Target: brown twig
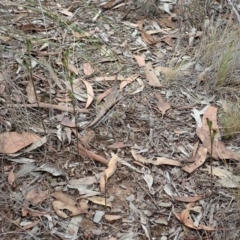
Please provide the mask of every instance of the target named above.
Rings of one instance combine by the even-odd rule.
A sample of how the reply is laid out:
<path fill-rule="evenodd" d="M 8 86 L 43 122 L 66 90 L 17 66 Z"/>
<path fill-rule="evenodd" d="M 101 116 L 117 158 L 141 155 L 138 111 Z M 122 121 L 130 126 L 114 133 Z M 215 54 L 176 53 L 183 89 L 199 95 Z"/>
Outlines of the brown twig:
<path fill-rule="evenodd" d="M 106 165 L 108 165 L 109 161 L 104 158 L 88 150 L 86 150 L 79 142 L 78 146 L 76 146 L 79 153 L 79 154 L 84 156 L 89 157 L 94 160 L 102 163 Z"/>
<path fill-rule="evenodd" d="M 63 106 L 50 104 L 48 103 L 39 102 L 39 104 L 35 103 L 31 104 L 13 104 L 9 105 L 12 106 L 19 107 L 19 106 L 32 108 L 37 107 L 44 108 L 48 108 L 52 109 L 50 108 L 57 110 L 69 112 L 73 113 L 73 107 Z M 76 112 L 81 113 L 88 113 L 91 111 L 87 109 L 82 109 L 76 108 Z"/>

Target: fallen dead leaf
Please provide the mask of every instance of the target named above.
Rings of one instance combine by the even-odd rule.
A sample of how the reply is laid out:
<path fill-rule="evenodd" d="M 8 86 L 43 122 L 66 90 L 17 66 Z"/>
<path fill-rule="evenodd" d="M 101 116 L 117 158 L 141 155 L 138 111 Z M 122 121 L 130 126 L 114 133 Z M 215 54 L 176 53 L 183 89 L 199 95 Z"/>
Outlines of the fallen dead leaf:
<path fill-rule="evenodd" d="M 189 218 L 189 212 L 190 210 L 194 205 L 193 201 L 192 203 L 187 204 L 187 208 L 180 213 L 174 213 L 174 214 L 178 220 L 184 224 L 184 225 L 188 227 L 196 230 L 200 230 L 203 229 L 201 230 L 212 231 L 216 229 L 209 227 L 208 227 L 204 225 L 199 224 L 198 227 L 194 226 L 194 222 Z"/>
<path fill-rule="evenodd" d="M 203 198 L 202 197 L 202 196 L 187 197 L 183 196 L 173 196 L 175 195 L 172 196 L 175 200 L 183 202 L 189 202 L 187 203 L 194 202 L 195 202 Z"/>
<path fill-rule="evenodd" d="M 138 75 L 139 74 L 135 74 L 129 77 L 125 80 L 121 82 L 120 86 L 120 90 L 122 90 L 124 87 L 132 82 L 137 79 Z"/>
<path fill-rule="evenodd" d="M 120 215 L 113 215 L 105 214 L 105 216 L 104 216 L 107 222 L 111 222 L 111 223 L 122 218 Z"/>
<path fill-rule="evenodd" d="M 159 80 L 154 71 L 153 66 L 152 68 L 152 63 L 148 62 L 145 66 L 144 72 L 145 74 L 146 79 L 148 80 L 149 84 L 150 85 L 154 87 L 159 87 L 163 86 L 161 85 Z"/>
<path fill-rule="evenodd" d="M 219 141 L 214 141 L 213 145 L 212 154 L 213 158 L 217 160 L 220 158 L 221 159 L 232 159 L 240 161 L 240 154 L 232 151 L 228 149 L 225 147 L 223 142 Z M 206 130 L 202 128 L 197 127 L 196 130 L 196 132 L 203 144 L 207 149 L 210 154 L 211 151 L 211 142 L 209 132 L 209 130 Z"/>
<path fill-rule="evenodd" d="M 30 190 L 25 197 L 25 201 L 26 200 L 32 203 L 37 205 L 37 204 L 41 203 L 45 200 L 46 200 L 49 195 L 49 191 L 48 190 L 44 191 L 38 191 L 34 188 L 35 189 Z"/>
<path fill-rule="evenodd" d="M 68 64 L 68 70 L 76 74 L 77 76 L 79 73 L 79 72 L 77 68 L 73 65 L 72 64 Z"/>
<path fill-rule="evenodd" d="M 40 221 L 35 221 L 33 222 L 28 224 L 22 227 L 25 231 L 26 230 L 32 228 L 38 224 L 39 222 Z"/>
<path fill-rule="evenodd" d="M 14 185 L 13 184 L 16 179 L 14 172 L 15 167 L 13 167 L 13 168 L 10 172 L 8 176 L 8 182 L 10 185 Z"/>
<path fill-rule="evenodd" d="M 41 216 L 49 214 L 48 212 L 43 212 L 37 211 L 33 209 L 27 208 L 22 208 L 21 212 L 23 217 L 28 215 L 30 216 L 37 217 L 41 217 Z"/>
<path fill-rule="evenodd" d="M 140 162 L 144 163 L 148 162 L 148 160 L 140 154 L 138 154 L 136 150 L 132 149 L 131 152 L 132 155 L 135 160 Z"/>
<path fill-rule="evenodd" d="M 68 11 L 67 9 L 63 10 L 62 10 L 59 12 L 67 16 L 72 17 L 73 15 L 73 13 Z"/>
<path fill-rule="evenodd" d="M 146 164 L 150 164 L 158 166 L 161 165 L 168 165 L 177 166 L 181 166 L 181 163 L 179 161 L 170 159 L 163 157 L 157 157 L 157 160 L 153 160 L 147 159 L 140 154 L 137 153 L 136 150 L 132 149 L 131 152 L 135 160 L 136 160 L 142 163 Z"/>
<path fill-rule="evenodd" d="M 106 202 L 106 206 L 110 207 L 111 209 L 112 207 L 112 206 L 111 202 L 107 199 L 106 199 L 103 197 L 98 196 L 94 196 L 86 199 L 88 199 L 88 200 L 96 204 L 105 206 L 105 200 L 107 200 Z"/>
<path fill-rule="evenodd" d="M 101 93 L 103 94 L 98 95 L 97 100 L 98 103 L 102 101 L 101 100 L 105 98 L 109 93 L 110 95 L 110 93 L 112 90 L 112 88 L 107 89 L 105 92 Z"/>
<path fill-rule="evenodd" d="M 124 142 L 118 142 L 116 143 L 115 143 L 111 145 L 108 146 L 108 148 L 113 149 L 120 149 L 131 145 L 124 144 Z"/>
<path fill-rule="evenodd" d="M 240 176 L 236 175 L 234 175 L 232 171 L 228 171 L 227 169 L 215 167 L 215 168 L 212 169 L 213 176 L 214 175 L 220 178 L 220 179 L 216 180 L 224 187 L 229 188 L 238 188 L 240 183 Z M 209 167 L 206 169 L 203 170 L 206 171 L 210 174 L 211 174 L 211 168 Z"/>
<path fill-rule="evenodd" d="M 117 80 L 122 81 L 126 79 L 122 76 L 120 75 L 117 76 L 113 76 L 103 77 L 97 77 L 96 76 L 95 81 L 99 82 L 100 81 L 113 81 Z"/>
<path fill-rule="evenodd" d="M 63 218 L 68 218 L 69 216 L 63 211 L 61 210 L 67 210 L 71 212 L 70 216 L 75 216 L 81 214 L 89 212 L 85 209 L 83 209 L 80 207 L 72 206 L 56 200 L 57 201 L 53 201 L 52 204 L 53 208 L 57 215 Z"/>
<path fill-rule="evenodd" d="M 100 183 L 100 188 L 102 193 L 104 193 L 106 189 L 105 188 L 106 183 L 108 180 L 113 174 L 116 171 L 117 167 L 118 158 L 117 154 L 114 154 L 110 160 L 108 164 L 108 168 L 105 171 L 105 175 L 101 178 Z"/>
<path fill-rule="evenodd" d="M 82 80 L 84 83 L 87 89 L 87 95 L 88 97 L 87 102 L 85 108 L 88 108 L 89 104 L 90 105 L 94 98 L 94 92 L 92 86 L 88 81 L 84 80 Z"/>
<path fill-rule="evenodd" d="M 122 1 L 120 0 L 108 0 L 110 1 L 106 1 L 108 2 L 102 6 L 104 9 L 110 9 L 111 8 L 118 3 Z"/>
<path fill-rule="evenodd" d="M 193 160 L 194 162 L 187 165 L 182 168 L 185 171 L 189 173 L 191 173 L 204 163 L 206 159 L 207 155 L 207 148 L 206 148 L 202 146 L 198 149 L 198 150 Z"/>
<path fill-rule="evenodd" d="M 24 132 L 20 133 L 16 132 L 6 132 L 0 134 L 0 151 L 1 153 L 10 154 L 15 153 L 20 150 L 33 143 L 39 140 L 41 138 L 37 135 L 32 133 Z"/>
<path fill-rule="evenodd" d="M 162 96 L 161 97 L 160 93 L 157 92 L 156 91 L 155 96 L 158 100 L 158 101 L 157 105 L 159 110 L 161 111 L 162 115 L 163 116 L 164 116 L 166 111 L 170 109 L 170 104 L 166 102 L 164 102 Z"/>
<path fill-rule="evenodd" d="M 29 81 L 27 86 L 26 89 L 28 100 L 29 103 L 35 103 L 37 101 L 35 93 L 34 88 L 32 81 Z"/>
<path fill-rule="evenodd" d="M 64 126 L 72 128 L 77 126 L 76 125 L 75 122 L 69 119 L 69 117 L 64 117 L 61 122 L 60 124 Z"/>
<path fill-rule="evenodd" d="M 207 123 L 207 119 L 211 120 L 212 122 L 212 129 L 213 129 L 217 130 L 217 134 L 215 138 L 217 139 L 220 138 L 220 134 L 217 122 L 217 112 L 218 108 L 210 106 L 205 110 L 203 117 L 202 118 L 202 128 L 209 131 L 209 129 Z"/>
<path fill-rule="evenodd" d="M 156 39 L 151 35 L 145 32 L 140 30 L 141 35 L 143 39 L 147 44 L 152 45 L 154 45 L 159 41 Z"/>
<path fill-rule="evenodd" d="M 94 71 L 90 63 L 84 63 L 83 66 L 83 70 L 85 75 L 88 76 L 92 75 L 94 72 Z"/>
<path fill-rule="evenodd" d="M 146 56 L 144 54 L 140 56 L 138 55 L 133 55 L 137 62 L 139 67 L 141 67 L 145 66 L 145 60 Z"/>
<path fill-rule="evenodd" d="M 75 32 L 73 33 L 75 37 L 79 39 L 86 38 L 90 37 L 94 32 L 82 32 L 81 34 L 77 32 Z"/>
<path fill-rule="evenodd" d="M 89 127 L 93 125 L 99 121 L 111 107 L 119 101 L 122 97 L 119 90 L 118 91 L 118 86 L 116 82 L 115 83 L 112 88 L 112 90 L 106 98 L 106 100 L 103 104 L 99 106 L 99 109 L 96 117 L 89 126 Z"/>
<path fill-rule="evenodd" d="M 77 203 L 76 202 L 73 198 L 73 197 L 69 195 L 62 192 L 54 192 L 52 195 L 56 200 L 61 201 L 61 202 L 72 206 L 76 206 Z"/>

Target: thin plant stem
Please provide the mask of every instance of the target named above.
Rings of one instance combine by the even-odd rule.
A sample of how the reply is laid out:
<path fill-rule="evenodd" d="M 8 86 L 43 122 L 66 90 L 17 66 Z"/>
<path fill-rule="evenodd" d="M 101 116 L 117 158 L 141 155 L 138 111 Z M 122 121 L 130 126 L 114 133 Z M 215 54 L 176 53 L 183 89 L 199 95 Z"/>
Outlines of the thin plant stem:
<path fill-rule="evenodd" d="M 37 98 L 36 88 L 33 80 L 32 66 L 31 61 L 31 43 L 30 39 L 26 39 L 27 51 L 28 57 L 28 61 L 29 61 L 28 63 L 25 59 L 23 62 L 23 63 L 27 69 L 29 73 L 29 77 L 32 84 L 35 97 L 37 105 L 38 105 L 38 110 L 40 110 L 40 107 L 39 102 Z M 45 133 L 46 135 L 46 129 L 44 124 L 43 119 L 44 118 L 40 117 L 41 118 L 41 122 Z"/>

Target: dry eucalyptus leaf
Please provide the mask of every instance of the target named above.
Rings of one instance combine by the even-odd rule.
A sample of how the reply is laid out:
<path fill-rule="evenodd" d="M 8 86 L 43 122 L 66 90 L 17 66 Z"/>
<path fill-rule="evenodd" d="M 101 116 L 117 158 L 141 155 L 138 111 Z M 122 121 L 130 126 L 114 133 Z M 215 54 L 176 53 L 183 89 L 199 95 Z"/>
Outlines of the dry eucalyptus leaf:
<path fill-rule="evenodd" d="M 94 98 L 94 92 L 92 86 L 88 81 L 84 80 L 82 80 L 84 83 L 87 89 L 87 97 L 88 95 L 87 102 L 85 108 L 88 108 L 89 106 L 92 102 Z"/>
<path fill-rule="evenodd" d="M 113 174 L 116 170 L 117 166 L 118 158 L 117 154 L 114 154 L 108 164 L 108 168 L 105 171 L 105 175 L 101 178 L 100 183 L 100 188 L 102 193 L 104 193 L 106 189 L 105 188 L 106 182 Z"/>
<path fill-rule="evenodd" d="M 187 165 L 182 168 L 185 171 L 189 173 L 191 173 L 204 163 L 206 159 L 207 155 L 207 148 L 206 148 L 202 146 L 198 149 L 198 150 L 193 160 L 194 162 Z"/>
<path fill-rule="evenodd" d="M 16 132 L 6 132 L 0 134 L 0 153 L 10 154 L 15 153 L 20 150 L 33 143 L 39 140 L 41 138 L 37 135 L 32 133 L 24 132 L 20 133 Z"/>
<path fill-rule="evenodd" d="M 165 115 L 166 111 L 170 109 L 170 104 L 166 102 L 165 103 L 160 93 L 156 92 L 155 95 L 155 96 L 158 100 L 158 101 L 157 105 L 159 110 L 161 111 L 163 117 Z"/>
<path fill-rule="evenodd" d="M 52 204 L 53 208 L 57 215 L 63 218 L 68 218 L 69 216 L 63 211 L 61 210 L 67 210 L 71 212 L 70 216 L 75 216 L 80 214 L 87 213 L 87 210 L 86 209 L 82 209 L 82 208 L 69 205 L 64 203 L 60 201 L 53 201 Z"/>
<path fill-rule="evenodd" d="M 216 229 L 209 227 L 208 227 L 204 225 L 200 224 L 199 225 L 198 227 L 194 226 L 194 223 L 190 217 L 189 219 L 190 210 L 194 205 L 194 203 L 190 203 L 186 206 L 188 207 L 180 213 L 174 213 L 177 219 L 181 222 L 186 226 L 193 229 L 199 230 L 203 229 L 201 230 L 212 231 Z"/>
<path fill-rule="evenodd" d="M 38 190 L 34 188 L 35 189 L 30 190 L 25 197 L 26 200 L 34 204 L 38 204 L 44 201 L 49 196 L 49 192 L 48 190 L 44 191 L 38 191 Z"/>
<path fill-rule="evenodd" d="M 8 176 L 8 182 L 10 185 L 14 185 L 13 184 L 16 179 L 15 175 L 13 171 L 14 171 L 14 167 L 10 172 Z"/>
<path fill-rule="evenodd" d="M 138 75 L 139 74 L 135 74 L 129 77 L 125 80 L 121 82 L 120 86 L 120 90 L 122 90 L 124 87 L 132 82 L 137 79 Z"/>
<path fill-rule="evenodd" d="M 79 73 L 79 72 L 77 68 L 73 65 L 72 64 L 68 64 L 68 70 L 76 74 L 77 76 Z"/>
<path fill-rule="evenodd" d="M 139 67 L 141 67 L 145 66 L 145 60 L 146 56 L 144 54 L 140 56 L 138 55 L 133 55 L 137 62 Z"/>
<path fill-rule="evenodd" d="M 77 203 L 76 202 L 73 198 L 73 197 L 69 195 L 62 192 L 54 192 L 52 195 L 55 199 L 64 203 L 72 206 L 76 206 Z"/>
<path fill-rule="evenodd" d="M 152 66 L 152 62 L 151 64 L 150 62 L 146 64 L 145 67 L 144 71 L 146 79 L 148 80 L 149 84 L 150 85 L 154 87 L 159 87 L 163 86 L 161 85 L 159 80 L 154 71 L 153 67 Z"/>
<path fill-rule="evenodd" d="M 29 81 L 27 86 L 26 89 L 28 100 L 29 103 L 35 103 L 37 101 L 36 96 L 34 91 L 34 87 L 32 81 Z"/>
<path fill-rule="evenodd" d="M 172 196 L 175 200 L 183 202 L 189 202 L 187 203 L 194 202 L 195 202 L 203 198 L 202 196 L 187 197 L 183 196 Z"/>
<path fill-rule="evenodd" d="M 105 206 L 105 198 L 103 197 L 98 196 L 95 196 L 87 198 L 88 200 L 96 204 Z M 111 209 L 112 207 L 112 206 L 111 202 L 107 199 L 106 200 L 106 206 L 110 207 Z"/>
<path fill-rule="evenodd" d="M 94 72 L 94 71 L 90 63 L 84 63 L 83 66 L 83 70 L 85 75 L 88 76 L 92 75 Z"/>

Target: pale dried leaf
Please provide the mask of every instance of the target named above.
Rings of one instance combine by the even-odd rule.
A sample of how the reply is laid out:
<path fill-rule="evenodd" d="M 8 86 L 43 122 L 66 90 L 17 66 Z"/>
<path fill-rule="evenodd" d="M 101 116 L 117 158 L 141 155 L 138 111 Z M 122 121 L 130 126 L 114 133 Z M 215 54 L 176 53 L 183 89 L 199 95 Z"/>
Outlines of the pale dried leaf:
<path fill-rule="evenodd" d="M 92 86 L 88 81 L 84 80 L 82 80 L 84 83 L 87 89 L 87 95 L 88 97 L 87 102 L 85 108 L 88 108 L 89 106 L 92 102 L 94 98 L 94 92 Z"/>
<path fill-rule="evenodd" d="M 172 196 L 175 200 L 183 202 L 189 202 L 187 203 L 194 202 L 195 202 L 203 198 L 202 196 L 187 197 L 183 196 Z"/>
<path fill-rule="evenodd" d="M 37 101 L 34 89 L 33 82 L 31 81 L 29 81 L 27 86 L 26 89 L 28 100 L 29 103 L 35 103 Z"/>
<path fill-rule="evenodd" d="M 79 72 L 77 68 L 73 65 L 69 63 L 68 66 L 68 70 L 76 74 L 77 76 L 79 73 Z"/>
<path fill-rule="evenodd" d="M 14 167 L 10 172 L 8 176 L 8 182 L 10 185 L 14 185 L 13 184 L 16 179 L 14 172 Z"/>
<path fill-rule="evenodd" d="M 187 165 L 182 168 L 184 170 L 189 173 L 191 173 L 204 163 L 206 159 L 207 155 L 207 148 L 206 148 L 202 146 L 201 146 L 197 152 L 193 160 L 194 162 Z"/>
<path fill-rule="evenodd" d="M 60 201 L 56 201 L 58 200 L 52 202 L 52 204 L 53 208 L 57 215 L 63 218 L 68 218 L 69 216 L 64 212 L 61 210 L 67 210 L 71 212 L 70 216 L 75 216 L 81 214 L 83 214 L 89 212 L 85 209 L 80 208 L 82 207 L 73 206 L 66 204 Z"/>
<path fill-rule="evenodd" d="M 26 200 L 34 204 L 38 204 L 44 202 L 42 201 L 46 200 L 49 195 L 49 191 L 48 190 L 44 191 L 39 191 L 35 188 L 31 190 L 30 190 L 25 197 Z"/>
<path fill-rule="evenodd" d="M 140 67 L 145 66 L 145 60 L 146 56 L 144 54 L 140 56 L 138 55 L 133 55 L 137 62 L 139 66 Z"/>
<path fill-rule="evenodd" d="M 98 94 L 97 101 L 98 103 L 103 99 L 109 94 L 110 94 L 110 93 L 112 90 L 112 88 L 107 89 L 104 93 L 103 93 L 99 95 Z"/>
<path fill-rule="evenodd" d="M 146 64 L 145 67 L 144 71 L 146 79 L 148 80 L 149 84 L 150 85 L 154 87 L 159 87 L 163 86 L 161 85 L 159 80 L 154 71 L 153 67 L 152 66 L 152 62 L 151 64 L 150 62 Z"/>
<path fill-rule="evenodd" d="M 10 154 L 15 153 L 20 150 L 33 143 L 39 140 L 41 138 L 37 135 L 32 133 L 24 132 L 20 133 L 16 132 L 6 132 L 0 134 L 0 151 L 1 153 Z"/>
<path fill-rule="evenodd" d="M 84 63 L 83 66 L 83 70 L 85 75 L 88 76 L 92 75 L 94 72 L 94 71 L 90 63 Z"/>
<path fill-rule="evenodd" d="M 73 198 L 73 197 L 65 193 L 61 192 L 54 192 L 52 195 L 56 200 L 61 201 L 61 202 L 72 206 L 76 206 L 77 203 L 76 202 Z"/>
<path fill-rule="evenodd" d="M 108 168 L 105 171 L 105 175 L 101 178 L 100 183 L 100 188 L 102 193 L 106 192 L 105 191 L 105 188 L 106 182 L 113 174 L 116 171 L 117 167 L 118 158 L 117 154 L 114 154 L 110 160 L 108 164 Z"/>
<path fill-rule="evenodd" d="M 136 78 L 137 80 L 138 74 L 135 74 L 129 77 L 125 80 L 121 82 L 120 86 L 120 90 L 121 90 L 127 85 L 134 81 Z"/>
<path fill-rule="evenodd" d="M 96 204 L 100 205 L 105 206 L 105 198 L 103 197 L 98 196 L 94 196 L 86 199 L 88 199 L 88 200 Z M 106 200 L 106 206 L 110 207 L 111 209 L 112 207 L 112 206 L 111 202 L 107 199 Z"/>
<path fill-rule="evenodd" d="M 118 142 L 116 143 L 115 143 L 111 145 L 108 146 L 109 149 L 119 149 L 129 146 L 129 145 L 123 143 L 125 142 Z"/>
<path fill-rule="evenodd" d="M 122 218 L 122 216 L 118 215 L 113 215 L 105 214 L 105 216 L 104 216 L 107 222 L 113 222 Z"/>
<path fill-rule="evenodd" d="M 158 101 L 157 105 L 159 110 L 161 111 L 162 115 L 163 116 L 164 116 L 166 111 L 170 109 L 170 104 L 166 102 L 165 103 L 160 93 L 156 92 L 155 95 L 155 96 L 158 100 Z"/>

